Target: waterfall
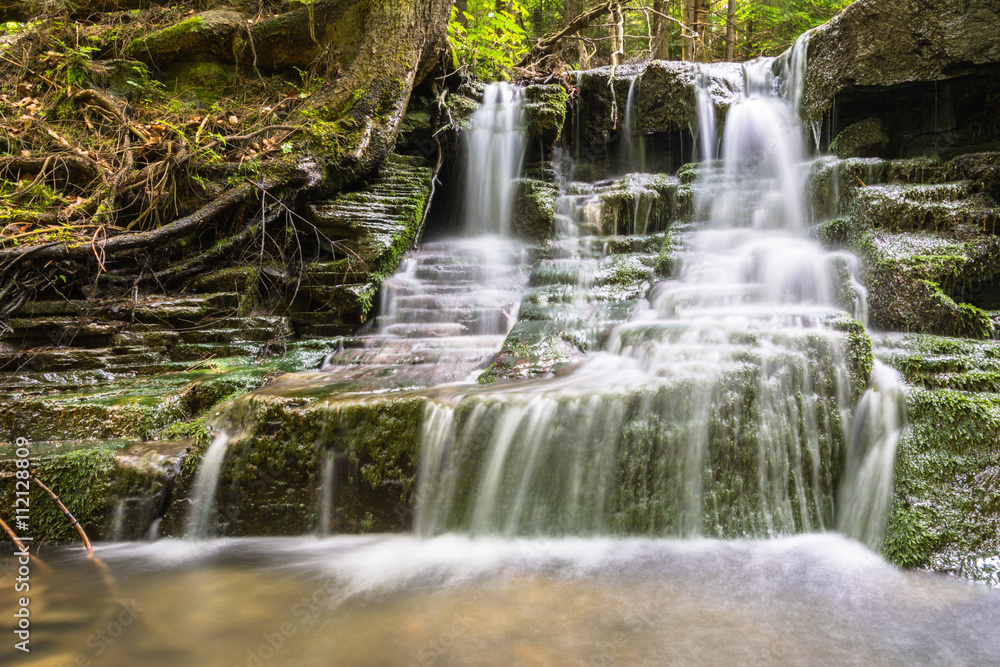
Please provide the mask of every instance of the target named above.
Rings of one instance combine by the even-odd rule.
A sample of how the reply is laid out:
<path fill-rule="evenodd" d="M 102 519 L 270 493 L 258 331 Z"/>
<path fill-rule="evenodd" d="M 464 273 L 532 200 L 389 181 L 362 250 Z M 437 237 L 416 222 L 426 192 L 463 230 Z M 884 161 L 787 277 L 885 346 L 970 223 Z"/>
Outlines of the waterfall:
<path fill-rule="evenodd" d="M 646 169 L 645 138 L 636 134 L 637 130 L 635 123 L 635 100 L 641 82 L 642 74 L 635 74 L 630 79 L 630 84 L 626 104 L 625 118 L 622 128 L 622 139 L 625 170 L 629 172 L 634 171 L 644 172 Z"/>
<path fill-rule="evenodd" d="M 843 278 L 844 254 L 827 252 L 806 237 L 807 217 L 802 195 L 806 153 L 792 103 L 781 95 L 773 59 L 760 59 L 744 66 L 745 95 L 728 113 L 722 139 L 722 169 L 707 164 L 697 185 L 709 205 L 698 228 L 672 233 L 681 256 L 679 276 L 657 284 L 640 307 L 604 341 L 594 341 L 586 360 L 560 378 L 436 395 L 425 430 L 419 479 L 417 531 L 424 537 L 449 530 L 502 535 L 643 533 L 661 535 L 768 536 L 824 529 L 834 524 L 836 470 L 845 449 L 849 458 L 836 524 L 852 536 L 873 544 L 882 530 L 873 517 L 884 516 L 892 452 L 900 421 L 887 421 L 901 400 L 880 368 L 871 391 L 855 385 L 844 343 L 849 314 L 835 299 L 834 281 Z M 576 188 L 580 195 L 559 199 L 559 228 L 577 225 L 577 248 L 594 242 L 574 211 L 587 188 Z M 853 429 L 852 401 L 864 392 Z M 851 509 L 875 505 L 873 514 L 850 519 L 863 511 Z M 586 272 L 587 262 L 576 260 L 576 276 Z M 715 127 L 712 118 L 702 117 L 700 128 Z M 566 320 L 570 335 L 579 336 L 571 318 Z M 698 104 L 707 117 L 711 103 Z M 855 280 L 856 265 L 845 262 Z M 715 142 L 703 134 L 704 147 Z"/>
<path fill-rule="evenodd" d="M 319 519 L 318 532 L 321 537 L 330 536 L 334 510 L 333 505 L 334 501 L 335 465 L 335 455 L 331 452 L 327 452 L 323 460 L 323 468 L 321 490 L 319 500 Z"/>
<path fill-rule="evenodd" d="M 464 237 L 427 240 L 404 256 L 397 271 L 385 281 L 381 291 L 381 305 L 375 328 L 358 337 L 345 340 L 339 349 L 325 359 L 322 370 L 342 380 L 349 391 L 356 391 L 362 380 L 367 391 L 399 390 L 474 380 L 495 356 L 517 316 L 520 295 L 528 276 L 528 255 L 523 244 L 512 238 L 510 217 L 515 184 L 521 170 L 525 144 L 521 90 L 502 82 L 486 87 L 483 104 L 473 115 L 472 128 L 466 137 L 467 165 Z"/>
<path fill-rule="evenodd" d="M 513 184 L 520 174 L 525 147 L 523 127 L 524 123 L 522 106 L 523 96 L 521 90 L 501 81 L 487 86 L 482 106 L 474 113 L 468 139 L 468 166 L 466 180 L 466 197 L 465 230 L 468 235 L 478 236 L 488 234 L 509 237 Z"/>
<path fill-rule="evenodd" d="M 211 536 L 215 523 L 216 491 L 229 440 L 228 433 L 219 430 L 206 451 L 197 472 L 192 489 L 189 512 L 187 518 L 185 535 L 190 538 L 203 539 Z"/>
<path fill-rule="evenodd" d="M 897 447 L 905 422 L 905 398 L 902 377 L 893 369 L 876 360 L 873 371 L 872 386 L 861 399 L 855 414 L 853 431 L 846 458 L 846 468 L 838 499 L 836 527 L 840 532 L 877 550 L 881 547 L 892 495 L 893 472 Z"/>
<path fill-rule="evenodd" d="M 704 163 L 713 161 L 716 156 L 716 122 L 715 109 L 711 93 L 711 78 L 707 69 L 701 65 L 695 65 L 695 93 L 698 115 L 699 128 L 698 133 L 698 154 L 700 161 Z"/>
<path fill-rule="evenodd" d="M 808 64 L 808 51 L 810 39 L 815 29 L 811 29 L 805 32 L 798 37 L 792 48 L 782 56 L 782 64 L 784 68 L 784 84 L 783 88 L 784 96 L 789 100 L 794 114 L 801 118 L 803 101 Z M 819 151 L 821 140 L 821 121 L 810 121 L 809 125 L 816 150 Z"/>

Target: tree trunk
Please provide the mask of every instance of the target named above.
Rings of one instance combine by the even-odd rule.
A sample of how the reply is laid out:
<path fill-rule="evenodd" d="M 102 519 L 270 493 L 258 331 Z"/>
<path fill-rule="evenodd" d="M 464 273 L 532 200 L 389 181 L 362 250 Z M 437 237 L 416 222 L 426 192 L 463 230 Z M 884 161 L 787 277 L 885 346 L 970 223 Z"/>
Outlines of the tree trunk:
<path fill-rule="evenodd" d="M 171 27 L 135 41 L 127 54 L 159 68 L 205 55 L 259 71 L 278 71 L 307 67 L 322 57 L 331 71 L 327 88 L 312 95 L 304 112 L 309 119 L 307 130 L 313 135 L 315 147 L 330 163 L 333 187 L 371 172 L 387 155 L 395 140 L 413 87 L 423 81 L 447 49 L 447 27 L 452 0 L 394 0 L 390 3 L 365 0 L 315 0 L 311 7 L 302 7 L 251 25 L 237 12 L 221 10 L 204 12 Z M 185 23 L 187 30 L 175 29 Z"/>
<path fill-rule="evenodd" d="M 682 34 L 682 59 L 686 61 L 694 61 L 694 57 L 696 36 L 692 33 L 695 29 L 695 5 L 698 0 L 682 0 L 681 11 L 681 20 L 686 28 Z"/>
<path fill-rule="evenodd" d="M 460 24 L 464 27 L 468 27 L 468 21 L 465 16 L 465 12 L 467 12 L 467 0 L 455 0 L 454 4 L 457 11 L 457 17 Z"/>
<path fill-rule="evenodd" d="M 736 0 L 729 0 L 729 5 L 726 9 L 726 60 L 730 62 L 736 60 Z"/>
<path fill-rule="evenodd" d="M 348 51 L 336 43 L 342 54 L 351 53 L 342 59 L 343 73 L 324 91 L 312 97 L 305 113 L 316 121 L 309 126 L 321 142 L 325 132 L 334 132 L 339 154 L 335 167 L 345 181 L 370 173 L 388 154 L 394 145 L 413 88 L 425 79 L 447 50 L 447 26 L 452 0 L 395 0 L 391 2 L 365 2 L 332 0 L 332 5 L 349 6 L 334 16 L 334 22 L 340 21 L 338 35 L 351 35 L 345 41 L 357 48 Z M 352 5 L 364 10 L 356 13 L 353 21 L 343 22 Z M 322 123 L 334 123 L 337 127 L 321 127 Z M 316 0 L 317 9 L 323 0 Z"/>
<path fill-rule="evenodd" d="M 665 17 L 669 10 L 669 4 L 668 0 L 655 0 L 653 5 L 654 15 L 653 25 L 654 39 L 650 57 L 654 60 L 670 60 L 670 26 L 671 22 Z"/>
<path fill-rule="evenodd" d="M 693 7 L 692 27 L 698 35 L 694 42 L 694 49 L 692 60 L 700 62 L 706 62 L 710 60 L 710 23 L 709 18 L 710 0 L 694 0 Z"/>
<path fill-rule="evenodd" d="M 624 35 L 624 19 L 621 6 L 618 2 L 611 5 L 611 18 L 609 30 L 610 42 L 610 61 L 613 68 L 621 64 L 625 54 Z"/>

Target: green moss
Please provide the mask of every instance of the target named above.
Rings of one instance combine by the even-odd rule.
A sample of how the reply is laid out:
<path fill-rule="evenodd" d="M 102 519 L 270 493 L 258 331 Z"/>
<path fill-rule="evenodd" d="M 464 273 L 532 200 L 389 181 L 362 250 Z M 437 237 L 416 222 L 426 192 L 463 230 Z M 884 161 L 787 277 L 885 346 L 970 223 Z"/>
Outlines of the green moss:
<path fill-rule="evenodd" d="M 535 242 L 544 242 L 550 237 L 554 220 L 557 191 L 554 185 L 531 179 L 521 179 L 515 182 L 512 207 L 513 229 L 520 238 Z"/>
<path fill-rule="evenodd" d="M 830 143 L 830 151 L 841 158 L 858 157 L 872 157 L 876 156 L 887 147 L 890 141 L 884 130 L 882 120 L 876 117 L 870 117 L 846 128 Z"/>
<path fill-rule="evenodd" d="M 568 106 L 569 96 L 565 88 L 560 85 L 530 85 L 525 90 L 525 99 L 524 110 L 527 120 L 528 131 L 531 136 L 536 137 L 546 144 L 551 144 L 559 139 L 563 128 Z"/>
<path fill-rule="evenodd" d="M 204 19 L 200 16 L 193 16 L 161 30 L 146 35 L 140 38 L 135 39 L 127 46 L 126 52 L 140 56 L 143 51 L 147 49 L 149 44 L 156 43 L 162 43 L 168 40 L 176 40 L 191 32 L 196 31 L 202 27 L 205 23 Z"/>

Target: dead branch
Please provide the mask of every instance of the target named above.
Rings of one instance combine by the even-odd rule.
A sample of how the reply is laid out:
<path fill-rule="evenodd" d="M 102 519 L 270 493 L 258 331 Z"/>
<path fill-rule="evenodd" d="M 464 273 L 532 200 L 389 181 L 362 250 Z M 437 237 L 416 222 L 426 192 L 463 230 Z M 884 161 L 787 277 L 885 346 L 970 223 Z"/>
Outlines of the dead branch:
<path fill-rule="evenodd" d="M 0 525 L 17 547 L 19 549 L 23 552 L 28 552 L 24 544 L 8 525 L 0 518 Z"/>
<path fill-rule="evenodd" d="M 518 66 L 527 68 L 530 64 L 556 51 L 564 39 L 576 35 L 590 26 L 591 22 L 610 13 L 613 5 L 617 4 L 616 0 L 609 0 L 584 12 L 575 18 L 561 30 L 541 37 L 536 44 L 518 64 Z"/>
<path fill-rule="evenodd" d="M 93 551 L 93 548 L 87 536 L 80 523 L 72 514 L 53 491 L 36 477 L 32 476 L 32 478 L 52 499 L 57 505 L 64 515 L 76 529 L 88 551 Z"/>
<path fill-rule="evenodd" d="M 75 156 L 63 155 L 47 155 L 38 157 L 6 156 L 0 156 L 0 174 L 7 174 L 16 176 L 22 173 L 37 173 L 41 171 L 47 161 L 54 159 L 55 164 L 53 168 L 64 167 L 67 171 L 92 179 L 98 176 L 96 165 L 92 160 Z"/>

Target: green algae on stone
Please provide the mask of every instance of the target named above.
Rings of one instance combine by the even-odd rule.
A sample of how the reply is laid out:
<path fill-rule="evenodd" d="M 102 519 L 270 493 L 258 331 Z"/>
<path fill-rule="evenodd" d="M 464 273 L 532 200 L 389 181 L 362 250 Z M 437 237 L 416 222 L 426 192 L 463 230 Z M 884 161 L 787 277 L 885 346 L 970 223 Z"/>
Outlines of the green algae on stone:
<path fill-rule="evenodd" d="M 859 157 L 878 157 L 890 140 L 886 135 L 881 118 L 871 117 L 845 128 L 830 144 L 830 151 L 840 158 Z"/>
<path fill-rule="evenodd" d="M 512 205 L 512 225 L 516 236 L 532 242 L 539 243 L 547 241 L 551 237 L 555 213 L 555 204 L 558 192 L 554 185 L 533 179 L 519 179 L 513 182 Z"/>
<path fill-rule="evenodd" d="M 1000 442 L 1000 342 L 971 340 L 925 335 L 884 335 L 876 338 L 877 357 L 898 370 L 912 387 L 907 396 L 908 427 L 904 432 L 897 453 L 893 498 L 883 551 L 890 561 L 903 566 L 947 571 L 966 576 L 981 577 L 974 564 L 981 555 L 1000 551 Z"/>
<path fill-rule="evenodd" d="M 664 175 L 629 174 L 614 183 L 601 193 L 602 209 L 602 233 L 608 235 L 638 235 L 664 231 L 677 216 L 675 208 L 675 196 L 678 190 L 678 180 Z"/>
<path fill-rule="evenodd" d="M 546 145 L 550 145 L 559 139 L 561 135 L 567 112 L 569 96 L 565 88 L 560 85 L 542 85 L 534 84 L 526 87 L 524 91 L 524 103 L 523 107 L 529 135 L 538 139 Z"/>

